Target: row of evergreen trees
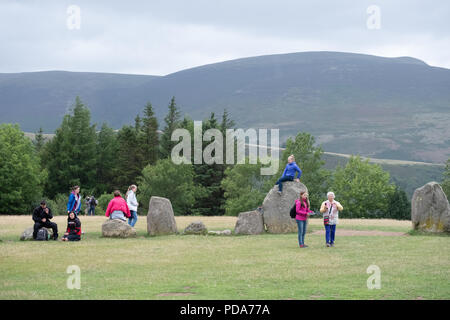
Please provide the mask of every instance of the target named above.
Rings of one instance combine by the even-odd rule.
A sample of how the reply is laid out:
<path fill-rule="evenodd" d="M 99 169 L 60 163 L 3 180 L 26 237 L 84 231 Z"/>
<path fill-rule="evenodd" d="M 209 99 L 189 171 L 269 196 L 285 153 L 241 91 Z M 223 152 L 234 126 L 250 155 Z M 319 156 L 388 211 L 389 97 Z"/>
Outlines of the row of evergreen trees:
<path fill-rule="evenodd" d="M 353 217 L 410 219 L 410 206 L 405 193 L 391 182 L 389 174 L 378 165 L 353 157 L 343 166 L 332 171 L 324 169 L 323 150 L 316 145 L 313 135 L 300 132 L 296 137 L 287 139 L 285 151 L 281 154 L 278 172 L 272 176 L 260 175 L 261 163 L 233 165 L 221 164 L 189 164 L 175 165 L 170 158 L 172 149 L 177 142 L 171 141 L 172 132 L 177 128 L 188 129 L 193 140 L 194 121 L 185 115 L 182 119 L 174 97 L 170 102 L 161 132 L 151 102 L 145 105 L 142 115 L 136 115 L 134 125 L 125 125 L 117 131 L 103 123 L 99 131 L 91 121 L 90 111 L 77 96 L 73 109 L 64 117 L 52 140 L 45 140 L 42 128 L 36 135 L 33 146 L 16 125 L 0 125 L 0 213 L 17 214 L 29 213 L 30 209 L 43 197 L 52 200 L 52 205 L 62 212 L 71 186 L 80 185 L 84 195 L 95 195 L 103 207 L 107 204 L 113 190 L 118 189 L 124 192 L 130 184 L 137 184 L 141 213 L 145 213 L 151 196 L 155 195 L 170 198 L 176 214 L 215 215 L 234 215 L 258 207 L 283 171 L 289 155 L 293 153 L 303 172 L 301 180 L 309 189 L 312 209 L 317 210 L 329 190 L 333 190 L 345 208 L 342 217 Z M 203 121 L 202 133 L 211 128 L 219 129 L 225 137 L 226 130 L 234 127 L 234 123 L 225 109 L 220 120 L 213 113 Z M 447 193 L 450 183 L 450 161 L 447 166 L 442 185 Z M 211 142 L 202 142 L 204 148 Z"/>
<path fill-rule="evenodd" d="M 190 131 L 193 137 L 193 120 L 186 116 L 182 119 L 174 97 L 170 101 L 167 114 L 164 120 L 164 127 L 161 132 L 151 103 L 147 103 L 143 111 L 143 115 L 136 116 L 134 125 L 125 125 L 116 131 L 104 123 L 97 133 L 96 125 L 91 124 L 90 110 L 85 106 L 79 97 L 77 97 L 72 111 L 65 116 L 60 127 L 56 130 L 55 136 L 46 144 L 42 129 L 35 136 L 35 146 L 41 160 L 41 166 L 47 175 L 44 187 L 44 195 L 50 198 L 54 198 L 59 194 L 68 192 L 70 186 L 80 185 L 86 194 L 93 194 L 98 195 L 111 192 L 115 189 L 126 190 L 129 185 L 143 179 L 142 174 L 145 167 L 155 165 L 160 160 L 166 160 L 170 158 L 172 149 L 178 142 L 171 141 L 172 132 L 177 128 L 184 128 Z M 224 215 L 224 192 L 221 185 L 226 165 L 211 165 L 202 164 L 193 166 L 194 173 L 193 177 L 195 185 L 203 187 L 196 197 L 195 210 L 187 210 L 186 214 L 217 215 Z M 213 128 L 219 129 L 224 133 L 227 128 L 231 128 L 234 124 L 225 109 L 220 123 L 213 113 L 203 123 L 203 131 Z M 167 176 L 166 179 L 177 181 L 177 176 Z"/>

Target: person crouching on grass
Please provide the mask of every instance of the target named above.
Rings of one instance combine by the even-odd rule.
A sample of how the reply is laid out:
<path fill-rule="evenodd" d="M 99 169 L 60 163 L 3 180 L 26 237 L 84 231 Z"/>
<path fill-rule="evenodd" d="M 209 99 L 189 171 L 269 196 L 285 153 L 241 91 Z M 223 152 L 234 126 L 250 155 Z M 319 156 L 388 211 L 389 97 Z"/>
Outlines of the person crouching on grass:
<path fill-rule="evenodd" d="M 332 191 L 327 193 L 328 200 L 324 201 L 321 205 L 320 212 L 324 214 L 324 221 L 326 241 L 326 247 L 334 247 L 334 243 L 335 237 L 336 226 L 338 223 L 338 213 L 343 210 L 342 205 L 338 202 L 334 200 L 335 195 Z"/>
<path fill-rule="evenodd" d="M 115 190 L 114 193 L 114 198 L 109 202 L 105 215 L 106 217 L 110 217 L 110 219 L 118 219 L 126 222 L 126 218 L 130 218 L 131 216 L 129 208 L 126 201 L 121 197 L 121 194 L 119 190 Z"/>
<path fill-rule="evenodd" d="M 309 246 L 304 244 L 304 240 L 306 232 L 308 217 L 309 213 L 310 214 L 314 212 L 310 209 L 309 194 L 305 191 L 300 192 L 300 198 L 295 200 L 296 206 L 296 220 L 298 228 L 298 239 L 300 248 L 304 248 Z"/>
<path fill-rule="evenodd" d="M 81 223 L 79 219 L 75 214 L 74 212 L 70 212 L 68 216 L 67 224 L 67 228 L 65 233 L 61 240 L 64 241 L 77 241 L 81 240 Z"/>
<path fill-rule="evenodd" d="M 299 183 L 302 172 L 300 168 L 298 166 L 295 161 L 294 155 L 290 155 L 288 158 L 288 163 L 285 168 L 281 178 L 275 183 L 277 184 L 279 188 L 278 193 L 280 196 L 282 193 L 283 182 L 286 181 L 293 181 L 297 171 L 298 173 L 296 181 Z"/>

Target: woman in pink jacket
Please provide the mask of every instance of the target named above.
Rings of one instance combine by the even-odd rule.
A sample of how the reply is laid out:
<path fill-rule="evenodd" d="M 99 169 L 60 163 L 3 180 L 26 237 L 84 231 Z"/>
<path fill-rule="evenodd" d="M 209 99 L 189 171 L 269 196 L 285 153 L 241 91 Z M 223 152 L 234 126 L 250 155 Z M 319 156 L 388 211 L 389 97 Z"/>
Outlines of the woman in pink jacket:
<path fill-rule="evenodd" d="M 298 239 L 300 248 L 304 248 L 309 246 L 304 244 L 304 240 L 306 232 L 308 218 L 309 214 L 314 212 L 310 208 L 310 204 L 307 191 L 302 191 L 300 194 L 300 198 L 296 200 L 296 220 L 298 228 Z"/>
<path fill-rule="evenodd" d="M 115 190 L 117 191 L 114 191 L 114 198 L 109 202 L 105 215 L 106 217 L 110 217 L 110 219 L 119 219 L 124 221 L 131 216 L 129 208 L 125 200 L 122 198 L 119 190 Z"/>

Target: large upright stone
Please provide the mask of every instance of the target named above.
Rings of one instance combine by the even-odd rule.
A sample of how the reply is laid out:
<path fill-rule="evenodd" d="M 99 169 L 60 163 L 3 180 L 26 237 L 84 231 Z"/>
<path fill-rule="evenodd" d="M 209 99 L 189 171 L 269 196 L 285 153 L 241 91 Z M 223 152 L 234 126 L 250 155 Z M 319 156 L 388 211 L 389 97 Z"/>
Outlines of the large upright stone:
<path fill-rule="evenodd" d="M 173 209 L 170 200 L 162 197 L 152 196 L 149 203 L 149 208 L 147 218 L 147 230 L 149 235 L 160 235 L 177 233 L 176 221 L 175 221 Z"/>
<path fill-rule="evenodd" d="M 440 185 L 436 182 L 430 182 L 420 188 L 416 189 L 413 195 L 411 203 L 411 217 L 413 228 L 416 230 L 431 232 L 450 232 L 450 205 L 447 198 Z"/>
<path fill-rule="evenodd" d="M 102 236 L 104 237 L 123 238 L 135 237 L 136 235 L 136 230 L 127 223 L 124 221 L 117 219 L 107 219 L 102 225 Z"/>
<path fill-rule="evenodd" d="M 306 186 L 300 182 L 292 181 L 283 182 L 283 190 L 282 195 L 278 194 L 278 185 L 275 185 L 269 192 L 264 199 L 262 207 L 263 213 L 263 220 L 268 232 L 271 233 L 284 233 L 297 232 L 297 225 L 295 219 L 291 218 L 289 213 L 291 208 L 295 203 L 295 200 L 299 198 L 301 191 L 307 191 Z"/>
<path fill-rule="evenodd" d="M 251 211 L 245 212 L 240 213 L 236 222 L 234 233 L 239 234 L 251 235 L 260 234 L 264 232 L 263 218 L 261 213 L 258 211 Z"/>

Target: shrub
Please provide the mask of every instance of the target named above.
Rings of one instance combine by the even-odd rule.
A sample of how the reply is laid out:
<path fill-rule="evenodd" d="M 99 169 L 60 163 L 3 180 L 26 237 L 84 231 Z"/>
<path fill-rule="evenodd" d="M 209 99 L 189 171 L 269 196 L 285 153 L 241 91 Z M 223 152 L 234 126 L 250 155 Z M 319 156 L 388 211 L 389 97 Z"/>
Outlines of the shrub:
<path fill-rule="evenodd" d="M 114 197 L 113 193 L 104 193 L 97 199 L 98 201 L 98 206 L 97 206 L 95 211 L 97 216 L 105 213 L 106 210 L 109 203 Z"/>

